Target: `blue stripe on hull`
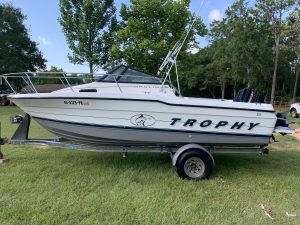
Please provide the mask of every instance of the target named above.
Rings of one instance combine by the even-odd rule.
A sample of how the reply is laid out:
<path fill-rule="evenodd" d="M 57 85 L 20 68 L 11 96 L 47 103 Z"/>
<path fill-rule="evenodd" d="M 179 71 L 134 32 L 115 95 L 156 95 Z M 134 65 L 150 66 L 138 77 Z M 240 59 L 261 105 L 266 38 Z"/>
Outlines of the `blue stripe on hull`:
<path fill-rule="evenodd" d="M 40 124 L 50 131 L 58 135 L 67 139 L 74 140 L 79 142 L 99 144 L 120 145 L 154 145 L 175 146 L 179 146 L 188 143 L 195 143 L 211 145 L 220 145 L 224 144 L 229 145 L 247 146 L 252 145 L 264 145 L 269 143 L 270 136 L 266 135 L 240 134 L 228 133 L 206 132 L 178 130 L 137 127 L 131 127 L 113 126 L 89 124 L 65 121 L 60 121 L 35 117 L 34 117 Z"/>

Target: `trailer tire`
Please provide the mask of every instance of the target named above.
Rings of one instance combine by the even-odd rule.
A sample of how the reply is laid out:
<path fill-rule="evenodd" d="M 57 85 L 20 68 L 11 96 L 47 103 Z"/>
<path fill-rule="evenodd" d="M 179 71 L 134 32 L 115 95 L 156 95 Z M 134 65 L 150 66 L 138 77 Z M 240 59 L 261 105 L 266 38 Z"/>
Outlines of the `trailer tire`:
<path fill-rule="evenodd" d="M 180 156 L 176 163 L 176 169 L 179 177 L 183 179 L 194 180 L 200 180 L 207 179 L 210 177 L 213 167 L 213 162 L 211 156 L 206 153 L 206 152 L 196 149 L 192 149 L 186 151 L 180 155 Z"/>

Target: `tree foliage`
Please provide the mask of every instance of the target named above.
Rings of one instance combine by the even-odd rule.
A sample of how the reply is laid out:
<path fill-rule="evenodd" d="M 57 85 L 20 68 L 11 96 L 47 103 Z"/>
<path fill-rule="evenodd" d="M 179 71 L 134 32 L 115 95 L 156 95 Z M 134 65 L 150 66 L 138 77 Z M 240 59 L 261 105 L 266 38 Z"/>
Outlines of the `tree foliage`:
<path fill-rule="evenodd" d="M 130 7 L 122 3 L 121 10 L 121 16 L 122 20 L 121 27 L 115 36 L 115 44 L 113 45 L 112 52 L 114 58 L 125 62 L 130 66 L 143 70 L 147 72 L 156 73 L 161 63 L 168 52 L 182 36 L 193 19 L 193 15 L 190 13 L 189 8 L 190 0 L 175 1 L 171 0 L 130 0 Z M 182 54 L 184 54 L 185 50 L 196 44 L 195 35 L 204 35 L 206 30 L 201 18 L 197 17 L 194 28 L 191 32 L 185 45 L 182 50 Z"/>
<path fill-rule="evenodd" d="M 199 50 L 199 52 L 195 54 L 187 54 L 185 58 L 181 59 L 179 65 L 180 77 L 180 81 L 182 93 L 186 96 L 209 96 L 214 98 L 218 97 L 218 93 L 215 89 L 216 86 L 219 86 L 219 81 L 215 78 L 219 76 L 218 75 L 212 63 L 215 59 L 213 57 L 214 53 L 211 46 Z"/>
<path fill-rule="evenodd" d="M 257 0 L 256 9 L 257 15 L 260 20 L 270 24 L 270 27 L 274 35 L 274 48 L 275 52 L 274 65 L 274 69 L 272 81 L 271 100 L 272 105 L 275 99 L 275 92 L 277 75 L 279 56 L 280 41 L 282 33 L 284 30 L 284 19 L 285 13 L 289 11 L 295 4 L 295 0 Z"/>
<path fill-rule="evenodd" d="M 295 67 L 296 71 L 296 75 L 294 85 L 293 93 L 292 97 L 292 101 L 295 102 L 296 94 L 297 93 L 298 81 L 300 66 L 300 15 L 300 8 L 297 7 L 289 16 L 288 19 L 288 28 L 286 32 L 286 47 L 297 55 L 297 59 L 290 63 L 292 67 Z"/>
<path fill-rule="evenodd" d="M 233 87 L 234 91 L 232 98 L 234 97 L 239 83 L 249 86 L 253 85 L 258 86 L 263 77 L 255 76 L 260 72 L 262 63 L 266 65 L 266 54 L 270 54 L 270 42 L 263 26 L 256 21 L 252 14 L 252 10 L 244 0 L 238 0 L 224 12 L 226 16 L 220 21 L 214 21 L 211 25 L 211 29 L 209 35 L 211 43 L 210 47 L 213 52 L 213 60 L 212 62 L 213 68 L 217 69 L 219 84 L 222 90 L 222 98 L 225 98 L 225 87 L 229 85 Z M 264 70 L 267 66 L 263 66 Z"/>
<path fill-rule="evenodd" d="M 35 75 L 32 79 L 35 85 L 36 84 L 40 85 L 43 84 L 62 84 L 62 79 L 60 79 L 63 75 L 60 73 L 64 72 L 62 68 L 60 69 L 59 69 L 55 66 L 51 66 L 49 70 L 45 71 L 46 72 L 51 72 L 49 73 L 44 73 L 38 74 L 40 73 L 35 74 Z"/>
<path fill-rule="evenodd" d="M 209 36 L 210 44 L 195 55 L 188 55 L 185 60 L 186 68 L 191 67 L 189 75 L 185 75 L 182 79 L 182 83 L 186 86 L 184 90 L 193 90 L 185 93 L 192 93 L 198 91 L 197 95 L 211 97 L 233 98 L 238 89 L 250 86 L 269 97 L 272 89 L 272 74 L 274 73 L 275 45 L 275 41 L 274 27 L 271 19 L 266 14 L 263 19 L 262 12 L 258 10 L 257 5 L 250 6 L 248 2 L 244 0 L 236 0 L 225 12 L 225 16 L 219 21 L 214 21 L 209 32 Z M 286 20 L 286 16 L 281 20 L 280 51 L 281 56 L 277 63 L 277 77 L 276 81 L 278 89 L 276 93 L 280 96 L 291 96 L 295 78 L 291 78 L 289 62 L 295 59 L 295 51 L 299 45 L 297 38 L 300 34 L 296 24 L 299 20 L 294 12 L 294 17 L 289 17 L 293 23 L 288 24 Z M 297 9 L 296 4 L 291 4 L 284 11 L 291 8 Z M 289 44 L 295 47 L 288 49 L 283 47 Z M 290 36 L 286 36 L 285 31 L 290 29 Z"/>
<path fill-rule="evenodd" d="M 75 64 L 83 64 L 87 62 L 89 64 L 90 72 L 93 73 L 94 67 L 100 65 L 102 68 L 108 62 L 109 56 L 108 54 L 112 44 L 111 32 L 115 30 L 117 26 L 116 22 L 114 0 L 60 0 L 60 8 L 61 16 L 59 20 L 64 32 L 70 49 L 73 53 L 68 56 L 70 61 Z"/>
<path fill-rule="evenodd" d="M 0 73 L 18 72 L 23 71 L 35 71 L 38 69 L 45 69 L 45 64 L 46 60 L 43 58 L 42 54 L 37 47 L 37 43 L 31 40 L 27 30 L 24 24 L 25 17 L 22 13 L 20 9 L 15 8 L 9 4 L 0 4 Z"/>

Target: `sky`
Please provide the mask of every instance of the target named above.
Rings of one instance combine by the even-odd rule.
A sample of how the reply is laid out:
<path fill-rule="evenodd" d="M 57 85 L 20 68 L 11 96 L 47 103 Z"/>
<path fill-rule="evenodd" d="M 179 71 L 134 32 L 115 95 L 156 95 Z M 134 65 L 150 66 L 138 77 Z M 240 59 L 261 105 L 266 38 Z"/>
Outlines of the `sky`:
<path fill-rule="evenodd" d="M 47 59 L 47 66 L 48 70 L 52 65 L 62 69 L 67 72 L 88 72 L 89 70 L 88 65 L 75 65 L 69 62 L 67 55 L 70 53 L 66 40 L 61 27 L 58 21 L 60 15 L 59 8 L 59 0 L 0 0 L 0 3 L 11 3 L 15 8 L 20 8 L 22 12 L 27 18 L 25 22 L 25 25 L 29 31 L 32 40 L 38 43 L 38 47 L 41 51 L 45 59 Z M 204 23 L 208 26 L 214 20 L 219 20 L 223 17 L 225 9 L 232 4 L 235 0 L 205 0 L 201 8 L 202 0 L 191 0 L 191 11 L 202 17 Z M 130 0 L 115 0 L 115 4 L 117 8 L 117 12 L 119 15 L 119 10 L 122 2 L 129 5 Z M 208 44 L 206 38 L 200 38 L 199 41 L 202 47 Z"/>

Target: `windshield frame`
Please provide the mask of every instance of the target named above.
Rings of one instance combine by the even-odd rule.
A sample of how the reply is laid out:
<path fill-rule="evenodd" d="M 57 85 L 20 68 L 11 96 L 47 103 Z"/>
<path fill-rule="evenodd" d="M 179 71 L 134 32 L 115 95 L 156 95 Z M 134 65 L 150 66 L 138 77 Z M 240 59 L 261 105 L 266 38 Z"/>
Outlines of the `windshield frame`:
<path fill-rule="evenodd" d="M 129 67 L 124 65 L 121 65 L 115 68 L 110 71 L 105 75 L 95 82 L 102 82 L 111 83 L 115 82 L 122 83 L 127 83 L 146 84 L 157 84 L 161 85 L 163 83 L 163 79 L 162 78 L 149 73 L 140 71 Z M 124 80 L 121 79 L 126 77 L 129 78 L 141 78 L 141 81 L 138 81 L 138 79 L 134 81 Z M 130 70 L 134 72 L 132 73 L 136 73 L 141 75 L 135 75 L 125 74 Z M 121 70 L 119 69 L 123 67 L 124 69 L 119 73 L 115 73 L 115 71 Z M 147 82 L 144 80 L 148 78 L 150 80 L 155 80 L 156 82 L 151 81 Z"/>

